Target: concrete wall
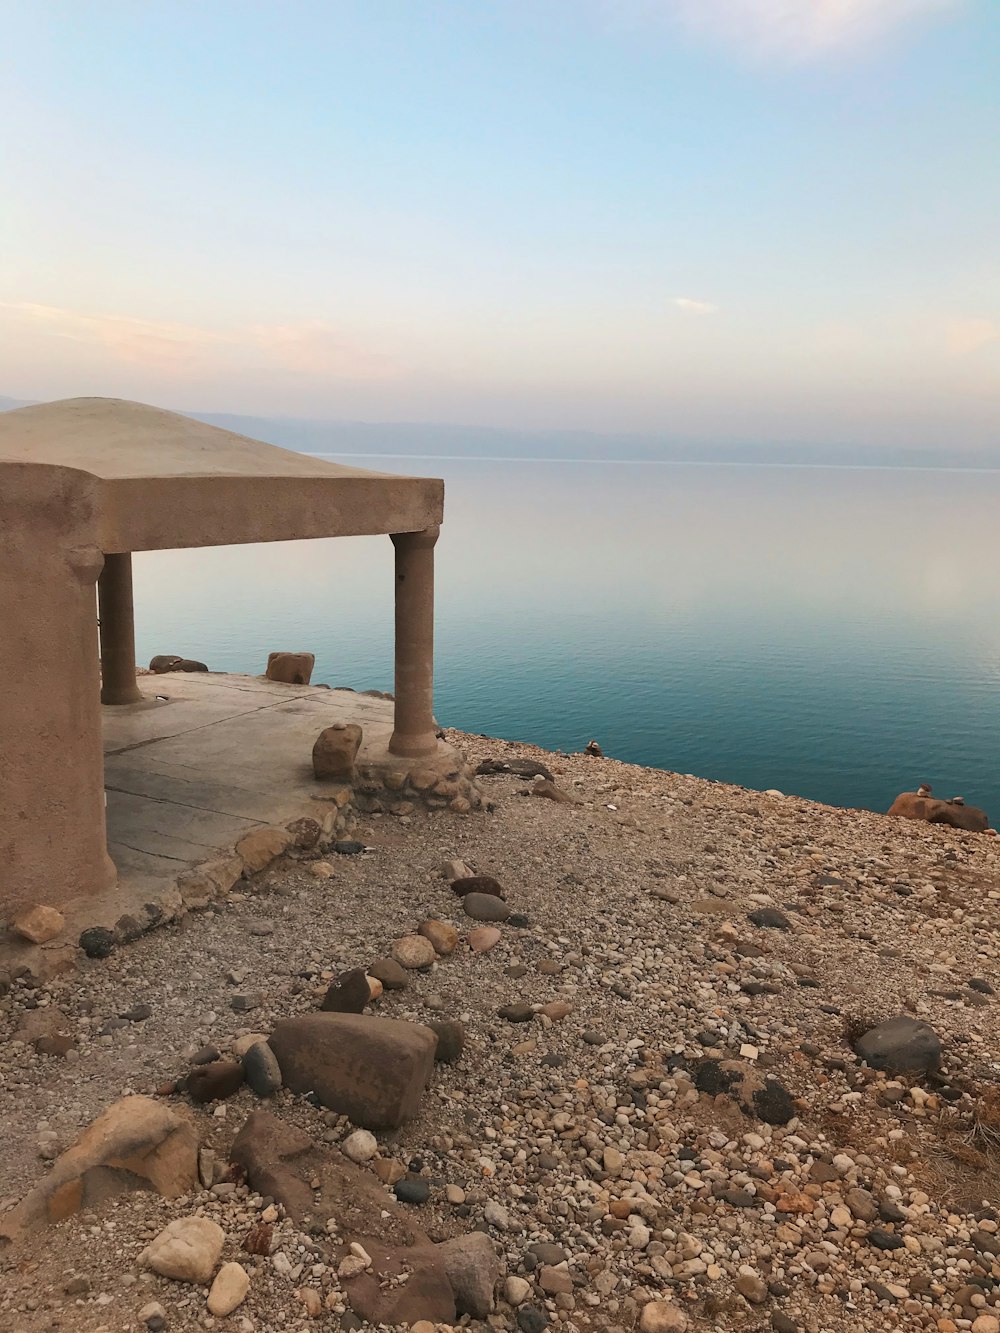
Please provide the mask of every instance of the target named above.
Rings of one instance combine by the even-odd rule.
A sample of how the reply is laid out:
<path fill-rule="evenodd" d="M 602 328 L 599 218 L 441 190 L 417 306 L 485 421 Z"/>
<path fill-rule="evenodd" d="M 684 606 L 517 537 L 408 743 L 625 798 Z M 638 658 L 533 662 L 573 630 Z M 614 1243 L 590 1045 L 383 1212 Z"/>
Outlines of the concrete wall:
<path fill-rule="evenodd" d="M 104 561 L 99 544 L 99 482 L 70 468 L 0 462 L 0 649 L 3 666 L 0 681 L 0 918 L 36 902 L 58 903 L 101 890 L 115 881 L 115 870 L 106 852 L 96 600 L 96 582 Z"/>

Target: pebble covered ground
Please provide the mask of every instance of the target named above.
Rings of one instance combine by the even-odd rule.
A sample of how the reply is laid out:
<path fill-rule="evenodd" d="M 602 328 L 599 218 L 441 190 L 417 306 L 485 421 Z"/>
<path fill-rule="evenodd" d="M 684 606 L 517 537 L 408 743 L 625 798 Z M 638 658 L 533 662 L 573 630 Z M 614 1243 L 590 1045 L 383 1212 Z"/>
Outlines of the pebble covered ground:
<path fill-rule="evenodd" d="M 203 1046 L 227 1053 L 240 1037 L 316 1007 L 331 977 L 380 958 L 428 917 L 452 923 L 463 938 L 455 950 L 377 1000 L 372 1012 L 422 1021 L 459 1018 L 467 1030 L 459 1062 L 438 1065 L 418 1118 L 379 1139 L 370 1168 L 388 1180 L 405 1168 L 425 1182 L 411 1207 L 434 1240 L 481 1228 L 493 1238 L 506 1264 L 494 1314 L 472 1328 L 610 1330 L 641 1328 L 837 1333 L 889 1329 L 1000 1333 L 1000 1035 L 997 1018 L 1000 840 L 621 764 L 450 733 L 472 761 L 528 759 L 546 763 L 569 802 L 530 795 L 534 782 L 508 773 L 481 778 L 490 813 L 361 817 L 355 834 L 369 849 L 357 856 L 326 855 L 333 874 L 318 878 L 307 861 L 277 863 L 222 902 L 36 988 L 15 979 L 0 1004 L 0 1211 L 14 1203 L 107 1104 L 130 1092 L 148 1093 L 184 1072 Z M 358 1328 L 314 1239 L 278 1216 L 270 1255 L 248 1255 L 238 1243 L 270 1204 L 222 1177 L 202 1194 L 175 1201 L 133 1193 L 50 1228 L 28 1248 L 0 1251 L 0 1328 L 11 1333 L 223 1329 L 259 1333 Z M 170 1220 L 197 1212 L 218 1221 L 227 1237 L 223 1259 L 242 1261 L 252 1279 L 246 1300 L 228 1318 L 208 1314 L 205 1287 L 166 1280 L 139 1266 L 139 1253 Z M 938 1072 L 895 1078 L 861 1064 L 851 1043 L 872 1024 L 901 1013 L 927 1021 L 942 1039 Z M 501 882 L 513 915 L 485 953 L 467 947 L 471 922 L 441 871 L 454 858 Z M 788 1124 L 767 1124 L 729 1095 L 699 1090 L 700 1072 L 715 1059 L 737 1060 L 751 1080 L 775 1076 L 795 1101 Z M 230 1141 L 258 1100 L 247 1086 L 227 1102 L 187 1108 L 223 1174 Z M 284 1089 L 267 1105 L 323 1142 L 342 1143 L 353 1126 Z M 39 1054 L 24 1038 L 42 1029 L 57 1009 L 77 1045 L 63 1057 Z"/>

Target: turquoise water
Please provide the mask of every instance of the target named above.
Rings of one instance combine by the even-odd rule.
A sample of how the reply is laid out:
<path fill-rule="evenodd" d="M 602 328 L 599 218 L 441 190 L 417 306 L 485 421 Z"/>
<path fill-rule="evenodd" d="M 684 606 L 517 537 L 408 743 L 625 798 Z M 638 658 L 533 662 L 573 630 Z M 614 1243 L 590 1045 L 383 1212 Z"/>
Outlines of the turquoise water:
<path fill-rule="evenodd" d="M 437 716 L 443 724 L 563 749 L 579 749 L 593 737 L 618 758 L 760 788 L 770 787 L 835 804 L 885 809 L 898 791 L 927 780 L 940 795 L 961 794 L 1000 819 L 1000 472 L 850 468 L 376 457 L 342 459 L 383 470 L 444 476 L 447 518 L 437 550 Z M 214 669 L 260 672 L 271 649 L 309 649 L 317 654 L 316 680 L 365 688 L 392 689 L 392 550 L 387 537 L 145 554 L 134 558 L 139 659 L 174 651 L 203 659 Z"/>

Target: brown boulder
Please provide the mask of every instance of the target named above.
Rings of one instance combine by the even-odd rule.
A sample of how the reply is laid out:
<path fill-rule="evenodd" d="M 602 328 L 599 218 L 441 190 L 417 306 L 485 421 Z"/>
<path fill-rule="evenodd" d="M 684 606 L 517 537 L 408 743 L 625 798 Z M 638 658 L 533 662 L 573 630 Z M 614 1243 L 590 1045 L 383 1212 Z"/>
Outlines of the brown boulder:
<path fill-rule="evenodd" d="M 432 1072 L 437 1037 L 424 1025 L 360 1014 L 314 1013 L 282 1020 L 275 1028 L 269 1040 L 280 1066 L 284 1085 L 296 1092 L 314 1092 L 324 1107 L 349 1116 L 355 1125 L 367 1128 L 395 1128 L 418 1112 L 421 1097 Z"/>
<path fill-rule="evenodd" d="M 389 1247 L 375 1242 L 363 1241 L 364 1248 L 372 1260 L 371 1268 L 342 1283 L 353 1311 L 368 1324 L 380 1326 L 410 1326 L 422 1320 L 452 1326 L 457 1316 L 455 1295 L 447 1271 L 443 1247 L 431 1245 L 407 1248 Z"/>
<path fill-rule="evenodd" d="M 429 1245 L 427 1234 L 412 1225 L 395 1202 L 364 1167 L 354 1164 L 339 1150 L 318 1144 L 306 1132 L 262 1109 L 252 1113 L 243 1124 L 231 1148 L 230 1158 L 245 1174 L 248 1185 L 259 1194 L 272 1197 L 301 1228 L 336 1216 L 340 1235 L 366 1243 L 370 1237 L 392 1245 Z"/>
<path fill-rule="evenodd" d="M 12 1240 L 73 1214 L 82 1207 L 91 1208 L 116 1194 L 139 1188 L 149 1188 L 171 1199 L 198 1189 L 197 1161 L 199 1142 L 195 1128 L 185 1117 L 154 1099 L 134 1095 L 113 1103 L 85 1130 L 75 1144 L 57 1159 L 48 1177 L 13 1210 L 0 1218 L 0 1238 Z"/>
<path fill-rule="evenodd" d="M 493 877 L 482 875 L 474 875 L 454 879 L 451 883 L 452 890 L 458 897 L 463 897 L 471 893 L 476 893 L 494 896 L 501 899 L 505 899 L 505 894 L 501 886 Z"/>
<path fill-rule="evenodd" d="M 179 666 L 183 659 L 179 655 L 171 654 L 155 655 L 150 661 L 149 670 L 155 674 L 163 674 L 176 670 Z"/>
<path fill-rule="evenodd" d="M 989 818 L 981 808 L 966 805 L 960 796 L 944 801 L 925 794 L 921 792 L 902 792 L 891 805 L 888 814 L 912 819 L 921 819 L 934 824 L 942 824 L 967 831 L 982 832 L 989 827 Z"/>
<path fill-rule="evenodd" d="M 217 1060 L 210 1063 L 199 1065 L 190 1070 L 186 1078 L 186 1090 L 193 1101 L 202 1104 L 217 1100 L 223 1100 L 235 1094 L 242 1087 L 244 1080 L 244 1069 L 241 1062 Z"/>
<path fill-rule="evenodd" d="M 315 655 L 305 652 L 273 652 L 269 654 L 265 675 L 268 680 L 295 685 L 309 685 L 315 662 Z"/>
<path fill-rule="evenodd" d="M 306 1132 L 261 1109 L 248 1117 L 234 1142 L 229 1156 L 252 1189 L 281 1205 L 299 1228 L 318 1232 L 334 1216 L 340 1241 L 330 1259 L 335 1267 L 350 1251 L 350 1244 L 358 1242 L 371 1259 L 371 1267 L 355 1276 L 342 1278 L 342 1287 L 354 1312 L 368 1323 L 381 1326 L 411 1325 L 421 1320 L 452 1325 L 461 1309 L 487 1314 L 499 1271 L 496 1253 L 487 1236 L 477 1233 L 435 1245 L 379 1183 L 375 1174 L 349 1160 L 340 1150 L 316 1143 Z M 257 1228 L 244 1240 L 244 1247 L 258 1253 L 269 1253 L 273 1237 Z"/>
<path fill-rule="evenodd" d="M 343 782 L 353 784 L 355 780 L 355 763 L 363 735 L 362 728 L 356 724 L 337 723 L 324 729 L 319 735 L 314 745 L 312 755 L 314 774 L 317 780 Z"/>
<path fill-rule="evenodd" d="M 364 968 L 355 968 L 345 973 L 330 983 L 320 1007 L 322 1012 L 346 1013 L 361 1014 L 371 999 L 371 991 L 368 979 Z"/>

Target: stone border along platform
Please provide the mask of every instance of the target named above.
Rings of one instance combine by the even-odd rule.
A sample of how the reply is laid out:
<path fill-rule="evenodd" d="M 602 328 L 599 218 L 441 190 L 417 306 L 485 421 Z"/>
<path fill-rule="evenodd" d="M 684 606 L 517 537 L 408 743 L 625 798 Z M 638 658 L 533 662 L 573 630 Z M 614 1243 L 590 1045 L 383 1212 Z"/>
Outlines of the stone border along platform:
<path fill-rule="evenodd" d="M 465 814 L 484 807 L 483 795 L 472 770 L 456 750 L 449 755 L 439 755 L 427 760 L 415 760 L 409 769 L 398 762 L 362 765 L 356 769 L 356 777 L 353 787 L 353 806 L 362 813 L 388 813 L 398 816 L 410 815 L 418 806 L 428 810 L 447 809 L 456 814 Z"/>
<path fill-rule="evenodd" d="M 319 859 L 316 854 L 335 849 L 356 827 L 354 810 L 367 814 L 389 814 L 403 819 L 420 810 L 465 814 L 487 806 L 472 769 L 458 750 L 442 742 L 437 754 L 423 759 L 408 760 L 388 755 L 355 767 L 353 783 L 317 783 L 317 793 L 301 805 L 299 814 L 282 824 L 262 824 L 239 837 L 231 852 L 216 855 L 199 864 L 186 866 L 167 889 L 151 889 L 140 907 L 120 912 L 114 889 L 93 900 L 77 900 L 65 906 L 67 923 L 62 935 L 74 933 L 84 921 L 114 923 L 84 925 L 77 943 L 57 938 L 39 946 L 19 937 L 11 928 L 0 942 L 0 974 L 33 976 L 41 982 L 76 965 L 81 951 L 91 958 L 107 957 L 115 948 L 227 896 L 242 880 L 260 873 L 284 855 L 305 861 Z M 344 846 L 344 853 L 363 851 L 362 844 Z"/>

